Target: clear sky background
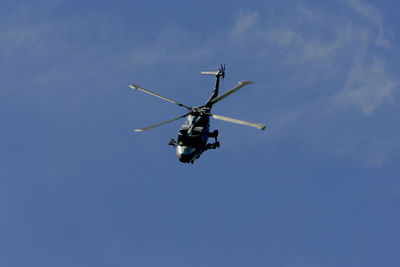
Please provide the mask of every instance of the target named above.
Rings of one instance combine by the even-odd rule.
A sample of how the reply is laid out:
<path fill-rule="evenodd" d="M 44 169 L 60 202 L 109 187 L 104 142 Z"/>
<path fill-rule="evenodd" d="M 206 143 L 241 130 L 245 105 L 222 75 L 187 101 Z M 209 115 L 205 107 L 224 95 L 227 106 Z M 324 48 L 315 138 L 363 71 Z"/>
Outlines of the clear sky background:
<path fill-rule="evenodd" d="M 400 266 L 400 165 L 399 87 L 400 33 L 399 4 L 395 1 L 223 1 L 22 1 L 0 0 L 0 266 L 141 266 L 278 266 L 287 267 Z M 211 128 L 220 131 L 221 149 L 206 152 L 194 165 L 182 165 L 176 158 L 174 149 L 166 144 L 184 121 L 178 121 L 140 134 L 132 130 L 184 114 L 184 109 L 129 88 L 128 83 L 134 83 L 191 106 L 200 105 L 209 97 L 215 78 L 200 75 L 201 70 L 215 70 L 220 63 L 227 63 L 227 72 L 221 88 L 222 93 L 243 79 L 255 82 L 215 105 L 213 111 L 217 114 L 268 124 L 265 131 L 214 120 Z"/>

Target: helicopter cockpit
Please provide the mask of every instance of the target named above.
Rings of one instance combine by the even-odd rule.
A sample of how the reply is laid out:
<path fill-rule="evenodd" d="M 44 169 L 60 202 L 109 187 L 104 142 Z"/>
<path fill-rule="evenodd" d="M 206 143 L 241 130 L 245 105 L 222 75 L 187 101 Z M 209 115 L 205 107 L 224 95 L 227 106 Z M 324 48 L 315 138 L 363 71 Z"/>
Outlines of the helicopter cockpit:
<path fill-rule="evenodd" d="M 178 139 L 177 141 L 178 145 L 183 145 L 193 147 L 197 147 L 202 145 L 202 133 L 201 129 L 195 129 L 201 127 L 195 127 L 191 132 L 189 135 L 188 130 L 189 129 L 181 129 L 178 133 Z"/>

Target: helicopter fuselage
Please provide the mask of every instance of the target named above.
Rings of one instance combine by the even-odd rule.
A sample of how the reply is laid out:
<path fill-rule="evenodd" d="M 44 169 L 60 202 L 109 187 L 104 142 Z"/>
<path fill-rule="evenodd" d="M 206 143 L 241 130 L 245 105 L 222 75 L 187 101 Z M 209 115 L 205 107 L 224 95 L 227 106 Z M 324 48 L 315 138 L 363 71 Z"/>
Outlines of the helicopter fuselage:
<path fill-rule="evenodd" d="M 178 133 L 178 139 L 176 145 L 176 154 L 179 161 L 186 163 L 191 162 L 200 157 L 200 156 L 207 148 L 207 143 L 209 136 L 210 120 L 208 115 L 188 115 L 187 119 L 180 129 Z"/>
<path fill-rule="evenodd" d="M 193 163 L 195 159 L 198 159 L 203 152 L 208 149 L 214 149 L 220 146 L 218 140 L 217 142 L 218 131 L 216 130 L 210 134 L 210 114 L 213 104 L 209 101 L 211 101 L 218 96 L 220 77 L 223 77 L 222 69 L 220 69 L 216 74 L 216 80 L 214 88 L 209 98 L 203 106 L 192 108 L 189 112 L 186 120 L 178 132 L 178 140 L 170 144 L 176 146 L 176 153 L 178 160 L 184 163 Z M 207 144 L 209 136 L 215 138 L 215 142 L 211 144 Z"/>

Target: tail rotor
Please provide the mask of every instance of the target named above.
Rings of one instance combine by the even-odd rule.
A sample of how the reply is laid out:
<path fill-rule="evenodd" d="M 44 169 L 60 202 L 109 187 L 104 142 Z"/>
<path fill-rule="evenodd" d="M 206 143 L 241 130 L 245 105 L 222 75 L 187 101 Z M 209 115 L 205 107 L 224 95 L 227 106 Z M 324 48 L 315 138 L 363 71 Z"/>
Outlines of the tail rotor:
<path fill-rule="evenodd" d="M 202 71 L 201 74 L 206 75 L 210 75 L 217 76 L 223 78 L 224 78 L 225 74 L 225 72 L 226 64 L 221 64 L 217 71 Z"/>
<path fill-rule="evenodd" d="M 225 72 L 226 64 L 221 64 L 219 70 L 218 68 L 218 73 L 221 77 L 222 78 L 226 77 L 225 76 Z"/>

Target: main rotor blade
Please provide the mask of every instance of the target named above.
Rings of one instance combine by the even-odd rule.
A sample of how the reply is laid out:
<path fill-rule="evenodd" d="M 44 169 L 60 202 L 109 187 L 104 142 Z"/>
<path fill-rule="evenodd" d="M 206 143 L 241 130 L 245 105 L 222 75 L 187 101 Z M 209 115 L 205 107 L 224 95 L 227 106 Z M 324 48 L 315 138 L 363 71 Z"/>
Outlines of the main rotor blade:
<path fill-rule="evenodd" d="M 231 94 L 235 92 L 244 86 L 250 84 L 254 83 L 253 82 L 245 80 L 238 83 L 238 85 L 229 90 L 223 94 L 211 100 L 209 103 L 214 104 L 218 102 Z"/>
<path fill-rule="evenodd" d="M 180 116 L 163 122 L 159 123 L 143 128 L 139 129 L 135 129 L 134 131 L 136 132 L 140 132 L 151 129 L 152 128 L 174 121 L 187 116 L 189 114 L 185 114 L 185 115 Z"/>
<path fill-rule="evenodd" d="M 142 88 L 137 85 L 133 84 L 132 84 L 129 86 L 133 89 L 136 89 L 143 92 L 154 96 L 162 99 L 167 101 L 179 105 L 177 106 L 182 106 L 190 110 L 191 109 L 190 107 L 176 101 L 162 96 L 148 90 Z"/>
<path fill-rule="evenodd" d="M 245 121 L 232 118 L 220 115 L 211 114 L 212 117 L 216 119 L 225 121 L 238 124 L 254 127 L 260 130 L 264 130 L 266 126 L 264 124 L 260 123 L 254 123 Z"/>

